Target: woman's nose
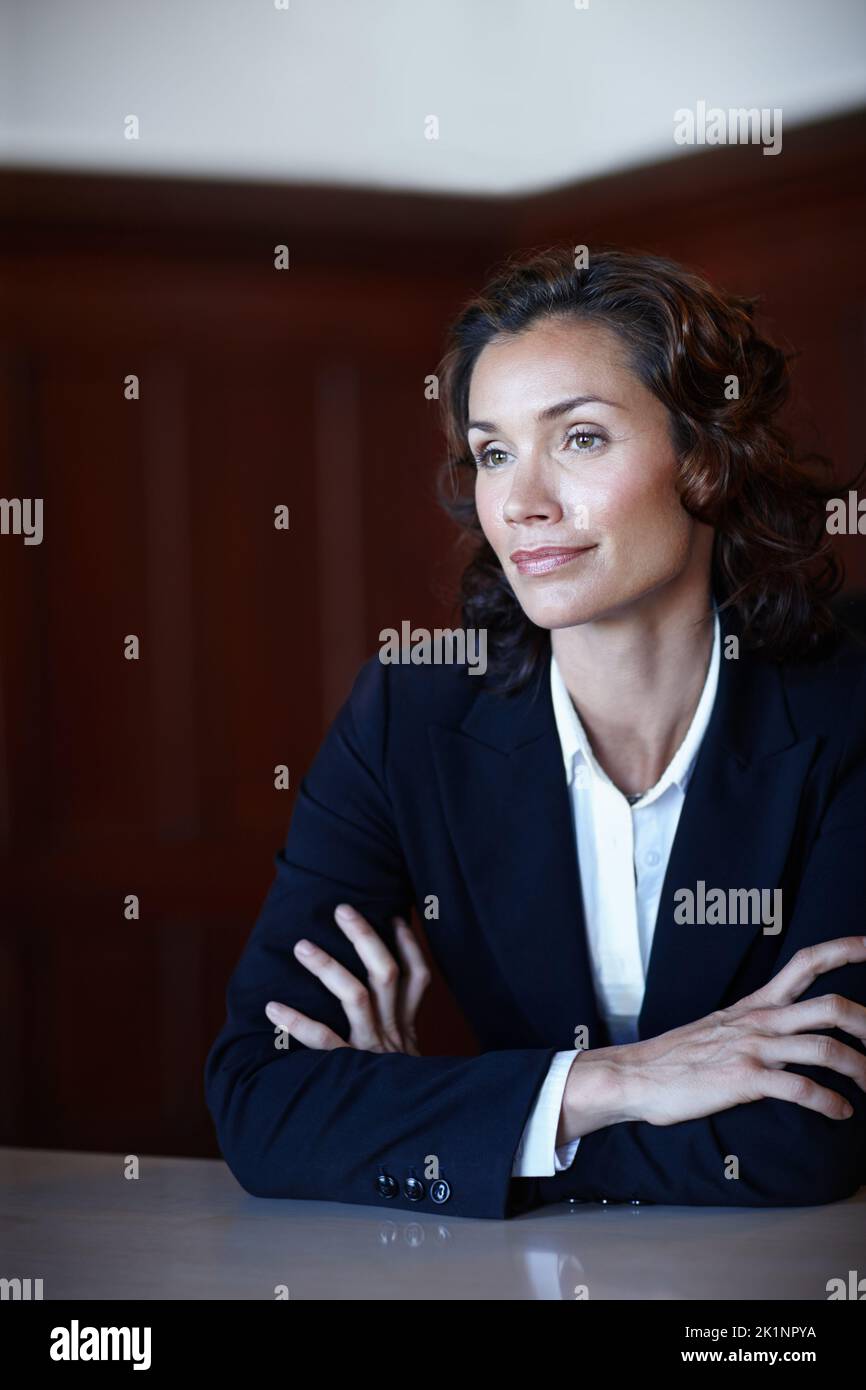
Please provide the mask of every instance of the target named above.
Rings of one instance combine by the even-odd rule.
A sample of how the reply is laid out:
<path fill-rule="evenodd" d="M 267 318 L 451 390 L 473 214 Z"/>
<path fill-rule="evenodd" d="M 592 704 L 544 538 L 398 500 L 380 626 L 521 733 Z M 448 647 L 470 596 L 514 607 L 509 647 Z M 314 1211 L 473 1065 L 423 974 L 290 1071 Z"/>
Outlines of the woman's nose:
<path fill-rule="evenodd" d="M 533 519 L 555 521 L 562 517 L 562 509 L 546 469 L 540 461 L 526 460 L 516 464 L 512 473 L 510 490 L 503 508 L 503 516 L 506 521 L 518 523 Z"/>

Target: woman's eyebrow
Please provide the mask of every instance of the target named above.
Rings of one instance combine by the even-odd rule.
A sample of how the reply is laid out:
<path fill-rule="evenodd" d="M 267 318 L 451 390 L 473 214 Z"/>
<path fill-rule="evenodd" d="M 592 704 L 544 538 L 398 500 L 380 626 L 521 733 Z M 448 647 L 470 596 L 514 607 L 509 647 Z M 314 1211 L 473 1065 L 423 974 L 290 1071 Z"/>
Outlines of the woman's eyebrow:
<path fill-rule="evenodd" d="M 598 396 L 584 395 L 570 398 L 546 407 L 537 414 L 536 418 L 538 422 L 542 422 L 554 419 L 574 409 L 589 403 L 599 403 L 617 408 L 621 408 L 617 403 Z M 476 420 L 468 423 L 467 430 L 478 429 L 494 433 L 498 427 L 493 422 Z"/>

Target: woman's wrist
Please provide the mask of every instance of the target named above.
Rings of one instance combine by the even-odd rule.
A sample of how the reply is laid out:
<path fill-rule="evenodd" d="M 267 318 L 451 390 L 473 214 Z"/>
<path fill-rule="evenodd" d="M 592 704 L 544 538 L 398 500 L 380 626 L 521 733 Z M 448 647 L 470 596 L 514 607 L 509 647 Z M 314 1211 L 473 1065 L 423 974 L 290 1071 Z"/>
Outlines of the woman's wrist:
<path fill-rule="evenodd" d="M 557 1147 L 570 1141 L 611 1125 L 640 1118 L 627 1098 L 624 1069 L 604 1053 L 621 1052 L 628 1050 L 627 1045 L 614 1048 L 583 1051 L 574 1059 L 566 1082 L 557 1134 Z"/>

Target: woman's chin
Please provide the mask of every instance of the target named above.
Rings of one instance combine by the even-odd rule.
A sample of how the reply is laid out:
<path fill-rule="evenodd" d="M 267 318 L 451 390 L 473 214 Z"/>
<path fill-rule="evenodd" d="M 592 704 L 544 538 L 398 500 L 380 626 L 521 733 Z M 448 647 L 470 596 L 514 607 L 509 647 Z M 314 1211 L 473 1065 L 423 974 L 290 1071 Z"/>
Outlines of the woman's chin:
<path fill-rule="evenodd" d="M 553 630 L 575 626 L 591 620 L 600 610 L 598 605 L 587 603 L 572 603 L 566 604 L 540 604 L 536 602 L 530 605 L 523 605 L 524 613 L 535 626 L 549 630 Z"/>

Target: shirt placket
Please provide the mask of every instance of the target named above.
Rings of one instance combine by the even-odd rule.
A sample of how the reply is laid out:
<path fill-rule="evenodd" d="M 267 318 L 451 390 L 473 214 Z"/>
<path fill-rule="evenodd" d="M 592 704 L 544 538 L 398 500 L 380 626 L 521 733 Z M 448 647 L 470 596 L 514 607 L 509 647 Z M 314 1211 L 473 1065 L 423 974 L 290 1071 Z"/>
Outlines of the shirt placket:
<path fill-rule="evenodd" d="M 599 782 L 598 787 L 599 814 L 596 823 L 596 844 L 600 861 L 598 881 L 607 906 L 604 917 L 611 928 L 599 942 L 599 973 L 611 1015 L 629 1015 L 639 1013 L 644 987 L 635 885 L 633 828 L 631 808 L 625 798 L 610 782 Z"/>

